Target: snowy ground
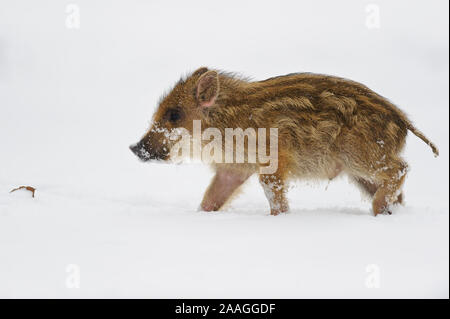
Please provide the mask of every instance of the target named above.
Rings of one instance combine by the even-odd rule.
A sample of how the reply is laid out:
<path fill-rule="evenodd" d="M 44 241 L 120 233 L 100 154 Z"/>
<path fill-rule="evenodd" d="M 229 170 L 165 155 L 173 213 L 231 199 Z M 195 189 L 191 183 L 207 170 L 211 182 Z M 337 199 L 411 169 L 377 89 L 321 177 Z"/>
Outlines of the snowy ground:
<path fill-rule="evenodd" d="M 74 1 L 81 9 L 81 29 L 66 29 L 64 1 L 30 1 L 2 0 L 0 10 L 0 297 L 268 297 L 272 298 L 329 297 L 430 297 L 449 298 L 449 182 L 448 1 L 374 1 L 380 7 L 380 29 L 366 28 L 366 1 L 328 1 L 227 3 L 225 8 L 211 2 L 190 2 L 170 5 L 161 1 Z M 405 186 L 406 204 L 389 216 L 372 217 L 369 202 L 363 201 L 357 189 L 343 178 L 330 184 L 297 182 L 289 192 L 292 213 L 276 217 L 268 216 L 268 205 L 255 178 L 249 181 L 242 193 L 224 212 L 201 213 L 196 210 L 212 175 L 208 168 L 200 165 L 161 165 L 140 163 L 126 147 L 143 135 L 159 95 L 183 74 L 202 65 L 240 72 L 258 79 L 296 71 L 308 71 L 333 74 L 360 81 L 397 103 L 442 151 L 436 160 L 428 146 L 410 134 L 404 156 L 412 167 Z M 9 190 L 24 184 L 38 188 L 34 200 L 26 190 L 10 194 Z"/>

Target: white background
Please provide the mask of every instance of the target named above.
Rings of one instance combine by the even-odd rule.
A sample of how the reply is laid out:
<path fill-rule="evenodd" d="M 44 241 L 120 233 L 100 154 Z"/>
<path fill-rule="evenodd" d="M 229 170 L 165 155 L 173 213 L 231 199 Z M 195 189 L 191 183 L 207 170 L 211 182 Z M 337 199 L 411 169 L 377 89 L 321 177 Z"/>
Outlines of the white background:
<path fill-rule="evenodd" d="M 345 297 L 372 298 L 449 296 L 449 180 L 448 1 L 221 1 L 73 1 L 80 7 L 80 29 L 66 28 L 66 1 L 0 0 L 0 297 L 252 297 L 256 298 Z M 441 156 L 435 160 L 429 147 L 410 133 L 404 155 L 412 168 L 405 185 L 406 206 L 396 210 L 392 216 L 372 217 L 369 201 L 363 201 L 358 190 L 344 178 L 330 183 L 295 182 L 289 194 L 292 213 L 276 217 L 269 216 L 268 204 L 255 178 L 243 188 L 242 195 L 221 213 L 197 213 L 197 207 L 213 173 L 206 166 L 141 164 L 127 148 L 145 133 L 159 96 L 185 73 L 204 66 L 238 72 L 257 80 L 281 74 L 305 71 L 337 75 L 359 81 L 396 103 L 441 150 Z M 372 2 L 380 7 L 380 28 L 371 29 L 366 26 L 367 6 Z M 27 184 L 37 187 L 35 200 L 25 191 L 8 194 L 10 188 Z M 368 284 L 375 276 L 380 288 L 368 288 Z"/>

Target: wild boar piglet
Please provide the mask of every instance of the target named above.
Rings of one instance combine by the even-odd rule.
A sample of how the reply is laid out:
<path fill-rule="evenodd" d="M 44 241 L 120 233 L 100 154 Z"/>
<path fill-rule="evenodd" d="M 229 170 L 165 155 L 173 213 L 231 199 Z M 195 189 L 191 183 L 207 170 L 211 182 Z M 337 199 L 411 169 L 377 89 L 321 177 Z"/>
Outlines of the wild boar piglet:
<path fill-rule="evenodd" d="M 388 100 L 359 83 L 334 76 L 306 73 L 297 73 L 275 77 L 262 81 L 251 81 L 233 74 L 203 67 L 180 79 L 169 93 L 162 97 L 153 118 L 150 129 L 138 143 L 129 147 L 142 160 L 171 160 L 182 151 L 192 157 L 196 154 L 215 169 L 215 175 L 200 204 L 202 211 L 218 211 L 250 176 L 257 174 L 270 205 L 271 214 L 276 215 L 289 210 L 286 194 L 288 181 L 298 179 L 333 179 L 342 174 L 347 174 L 372 200 L 373 214 L 389 213 L 392 205 L 402 203 L 403 197 L 401 190 L 408 168 L 407 164 L 400 156 L 409 130 L 430 146 L 435 155 L 439 154 L 438 148 L 416 128 L 402 111 Z M 187 141 L 184 146 L 180 148 L 180 140 Z"/>

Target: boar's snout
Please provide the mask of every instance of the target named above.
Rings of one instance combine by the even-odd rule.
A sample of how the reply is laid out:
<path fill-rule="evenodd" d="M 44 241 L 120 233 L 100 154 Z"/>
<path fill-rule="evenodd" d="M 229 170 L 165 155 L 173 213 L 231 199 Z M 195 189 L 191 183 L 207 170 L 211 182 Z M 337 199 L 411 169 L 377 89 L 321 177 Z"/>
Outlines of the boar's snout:
<path fill-rule="evenodd" d="M 130 149 L 140 160 L 145 162 L 151 160 L 166 160 L 167 158 L 167 154 L 163 154 L 147 146 L 148 143 L 140 142 L 133 144 L 129 146 Z"/>
<path fill-rule="evenodd" d="M 149 160 L 150 159 L 150 155 L 148 151 L 145 150 L 144 145 L 140 142 L 136 143 L 129 146 L 130 149 L 140 160 L 145 161 Z"/>

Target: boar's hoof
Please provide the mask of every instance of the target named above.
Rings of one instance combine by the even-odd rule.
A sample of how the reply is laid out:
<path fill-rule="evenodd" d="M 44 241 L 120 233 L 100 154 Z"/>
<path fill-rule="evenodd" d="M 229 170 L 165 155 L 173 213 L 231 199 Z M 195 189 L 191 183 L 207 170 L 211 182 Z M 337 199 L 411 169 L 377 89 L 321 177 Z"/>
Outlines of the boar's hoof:
<path fill-rule="evenodd" d="M 215 211 L 219 210 L 219 207 L 214 203 L 202 203 L 199 210 L 207 212 Z"/>

